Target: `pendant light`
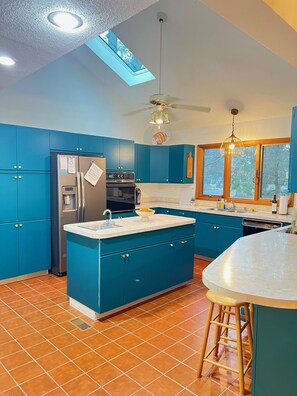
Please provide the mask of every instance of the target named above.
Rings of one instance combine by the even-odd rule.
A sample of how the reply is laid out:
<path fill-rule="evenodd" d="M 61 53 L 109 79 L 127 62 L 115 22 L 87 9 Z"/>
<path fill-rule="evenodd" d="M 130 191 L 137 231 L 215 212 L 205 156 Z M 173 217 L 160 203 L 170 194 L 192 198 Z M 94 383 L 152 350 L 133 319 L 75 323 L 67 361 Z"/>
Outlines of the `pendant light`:
<path fill-rule="evenodd" d="M 244 155 L 244 145 L 242 141 L 237 137 L 235 136 L 234 131 L 234 121 L 235 115 L 239 114 L 238 113 L 238 109 L 233 109 L 232 108 L 231 113 L 233 117 L 232 122 L 232 130 L 231 135 L 226 138 L 222 143 L 220 149 L 220 155 L 222 156 L 229 155 L 233 157 L 239 157 Z"/>
<path fill-rule="evenodd" d="M 151 119 L 149 122 L 150 124 L 157 125 L 169 124 L 170 122 L 168 115 L 168 114 L 165 110 L 164 106 L 160 105 L 159 105 L 155 111 L 151 114 Z M 157 15 L 160 25 L 160 43 L 159 47 L 160 51 L 159 56 L 159 95 L 161 95 L 161 88 L 162 68 L 162 43 L 163 45 L 162 38 L 162 27 L 163 23 L 167 20 L 167 17 L 165 13 L 161 12 L 160 11 Z"/>

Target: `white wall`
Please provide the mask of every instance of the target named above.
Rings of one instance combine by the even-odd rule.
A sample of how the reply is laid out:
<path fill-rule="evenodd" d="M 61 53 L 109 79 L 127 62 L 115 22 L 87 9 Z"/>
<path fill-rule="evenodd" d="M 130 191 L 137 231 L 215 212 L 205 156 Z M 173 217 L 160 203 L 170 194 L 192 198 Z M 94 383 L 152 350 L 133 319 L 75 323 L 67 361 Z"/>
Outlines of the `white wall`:
<path fill-rule="evenodd" d="M 0 92 L 0 122 L 5 123 L 82 133 L 135 139 L 138 137 L 136 119 L 122 117 L 122 114 L 129 110 L 119 96 L 108 87 L 102 78 L 95 77 L 82 65 L 68 54 L 42 69 L 15 84 L 11 87 Z"/>

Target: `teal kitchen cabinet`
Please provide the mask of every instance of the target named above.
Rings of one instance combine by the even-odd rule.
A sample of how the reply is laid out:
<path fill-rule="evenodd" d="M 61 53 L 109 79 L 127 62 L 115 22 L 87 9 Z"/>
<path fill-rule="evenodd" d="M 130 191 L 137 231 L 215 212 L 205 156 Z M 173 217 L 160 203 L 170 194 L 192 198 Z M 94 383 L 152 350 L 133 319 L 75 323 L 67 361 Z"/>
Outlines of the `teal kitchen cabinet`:
<path fill-rule="evenodd" d="M 125 171 L 134 171 L 135 164 L 134 163 L 134 142 L 129 140 L 119 139 L 114 138 L 104 137 L 103 142 L 104 157 L 106 158 L 106 169 L 110 171 L 118 171 L 116 170 Z"/>
<path fill-rule="evenodd" d="M 17 221 L 17 210 L 18 206 L 17 205 L 18 201 L 17 197 L 18 185 L 18 176 L 13 174 L 0 174 L 0 207 L 2 208 L 0 211 L 0 223 L 5 222 Z"/>
<path fill-rule="evenodd" d="M 4 223 L 0 224 L 0 280 L 14 277 L 26 274 L 47 270 L 50 268 L 51 257 L 50 252 L 50 219 L 46 220 L 28 221 L 20 223 Z"/>
<path fill-rule="evenodd" d="M 296 341 L 297 309 L 283 309 L 254 305 L 254 332 L 252 374 L 253 372 L 252 389 L 252 396 L 264 396 L 295 395 L 297 387 L 296 366 L 297 345 Z"/>
<path fill-rule="evenodd" d="M 50 131 L 50 149 L 54 151 L 60 151 L 71 152 L 79 154 L 93 154 L 98 155 L 103 154 L 103 137 L 99 136 L 82 134 L 71 133 L 59 131 Z"/>
<path fill-rule="evenodd" d="M 133 212 L 126 212 L 112 213 L 112 219 L 116 219 L 130 217 L 137 216 L 137 213 L 136 215 L 135 211 L 131 211 Z"/>
<path fill-rule="evenodd" d="M 17 137 L 16 136 L 16 126 L 12 125 L 0 124 L 0 170 L 11 170 L 16 169 L 17 164 L 16 141 Z"/>
<path fill-rule="evenodd" d="M 290 192 L 295 193 L 297 193 L 297 107 L 293 107 L 292 112 L 291 130 L 290 151 L 289 175 L 289 183 L 288 187 Z"/>
<path fill-rule="evenodd" d="M 49 143 L 49 131 L 47 130 L 40 129 L 28 127 L 21 127 L 17 126 L 17 159 L 18 171 L 22 170 L 35 171 L 50 171 Z"/>
<path fill-rule="evenodd" d="M 78 134 L 59 131 L 55 131 L 51 130 L 50 133 L 50 150 L 57 151 L 61 151 L 76 152 L 81 151 L 79 146 L 78 135 Z"/>
<path fill-rule="evenodd" d="M 18 190 L 18 220 L 29 220 L 37 219 L 50 218 L 50 174 L 48 173 L 32 174 L 34 173 L 26 173 L 17 176 Z"/>
<path fill-rule="evenodd" d="M 42 219 L 44 220 L 29 221 L 25 221 L 19 224 L 18 230 L 19 234 L 19 275 L 27 274 L 46 270 L 50 269 L 51 265 L 50 231 L 50 219 Z"/>
<path fill-rule="evenodd" d="M 49 171 L 50 167 L 49 160 L 49 132 L 46 130 L 35 128 L 23 127 L 1 124 L 0 127 L 1 140 L 0 151 L 0 170 L 19 171 Z"/>
<path fill-rule="evenodd" d="M 15 223 L 8 223 L 4 224 L 0 224 L 0 280 L 18 276 L 19 275 L 18 252 L 18 229 Z"/>
<path fill-rule="evenodd" d="M 150 146 L 150 181 L 153 183 L 169 183 L 169 146 Z"/>
<path fill-rule="evenodd" d="M 50 175 L 47 173 L 27 173 L 17 174 L 12 173 L 8 174 L 0 174 L 0 203 L 1 207 L 6 209 L 0 211 L 0 222 L 9 222 L 21 220 L 29 220 L 46 218 L 50 218 Z"/>
<path fill-rule="evenodd" d="M 90 154 L 102 155 L 103 157 L 103 137 L 99 136 L 89 135 L 80 134 L 78 135 L 79 141 L 79 148 L 81 153 Z"/>
<path fill-rule="evenodd" d="M 191 145 L 174 145 L 170 146 L 169 155 L 169 183 L 180 183 L 189 184 L 194 182 L 194 166 L 195 150 L 195 146 Z"/>
<path fill-rule="evenodd" d="M 150 182 L 150 146 L 148 145 L 139 144 L 135 144 L 135 181 L 138 182 L 145 183 Z"/>
<path fill-rule="evenodd" d="M 195 240 L 195 253 L 205 257 L 215 258 L 228 248 L 233 243 L 239 238 L 243 236 L 242 219 L 243 218 L 227 216 L 198 213 L 196 215 Z"/>
<path fill-rule="evenodd" d="M 77 235 L 67 232 L 67 258 L 68 268 L 67 277 L 68 295 L 72 298 L 101 314 L 108 312 L 126 305 L 185 282 L 193 278 L 194 244 L 193 239 L 194 225 L 178 227 L 105 239 L 101 241 Z M 86 283 L 88 287 L 82 287 Z"/>

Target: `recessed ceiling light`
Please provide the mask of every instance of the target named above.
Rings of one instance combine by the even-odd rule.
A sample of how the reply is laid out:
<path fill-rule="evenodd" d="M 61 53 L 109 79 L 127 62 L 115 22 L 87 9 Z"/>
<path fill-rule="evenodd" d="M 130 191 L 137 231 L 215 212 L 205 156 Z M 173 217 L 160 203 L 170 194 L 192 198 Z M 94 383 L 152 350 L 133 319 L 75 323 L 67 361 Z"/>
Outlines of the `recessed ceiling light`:
<path fill-rule="evenodd" d="M 4 56 L 0 56 L 0 64 L 3 65 L 7 66 L 11 66 L 15 64 L 15 62 L 12 58 Z"/>
<path fill-rule="evenodd" d="M 56 26 L 65 31 L 72 31 L 76 29 L 77 29 L 83 25 L 83 21 L 82 18 L 77 15 L 70 12 L 62 11 L 56 11 L 49 14 L 48 17 L 49 22 Z"/>

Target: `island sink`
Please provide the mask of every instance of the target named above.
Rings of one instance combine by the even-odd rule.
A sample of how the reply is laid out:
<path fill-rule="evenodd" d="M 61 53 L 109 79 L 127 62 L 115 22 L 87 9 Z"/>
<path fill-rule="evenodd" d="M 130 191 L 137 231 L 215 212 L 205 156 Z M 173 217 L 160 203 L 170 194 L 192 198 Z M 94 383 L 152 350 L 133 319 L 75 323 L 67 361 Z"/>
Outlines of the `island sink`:
<path fill-rule="evenodd" d="M 96 224 L 83 225 L 79 225 L 79 227 L 94 231 L 96 231 L 110 229 L 121 227 L 123 226 L 118 224 L 112 223 L 106 223 L 108 222 L 101 224 L 98 225 Z"/>

